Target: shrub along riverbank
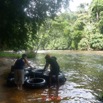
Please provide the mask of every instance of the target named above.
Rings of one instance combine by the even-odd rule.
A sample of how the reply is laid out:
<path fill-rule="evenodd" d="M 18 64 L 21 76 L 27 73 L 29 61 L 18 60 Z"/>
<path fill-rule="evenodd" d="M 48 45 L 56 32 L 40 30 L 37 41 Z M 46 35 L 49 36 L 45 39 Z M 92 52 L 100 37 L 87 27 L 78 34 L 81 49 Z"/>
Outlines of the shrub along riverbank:
<path fill-rule="evenodd" d="M 21 56 L 24 52 L 19 52 L 21 53 L 15 52 L 10 52 L 6 51 L 8 52 L 0 51 L 0 57 L 13 58 L 17 58 L 21 57 Z M 36 54 L 33 52 L 25 52 L 26 53 L 28 58 L 35 58 Z"/>

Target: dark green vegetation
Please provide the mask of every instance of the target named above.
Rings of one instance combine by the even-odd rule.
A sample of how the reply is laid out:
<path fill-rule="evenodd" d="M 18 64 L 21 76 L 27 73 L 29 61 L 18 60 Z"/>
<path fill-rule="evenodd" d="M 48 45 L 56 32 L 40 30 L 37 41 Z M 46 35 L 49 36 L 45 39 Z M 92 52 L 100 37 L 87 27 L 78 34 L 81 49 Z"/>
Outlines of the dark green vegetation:
<path fill-rule="evenodd" d="M 69 7 L 66 5 L 71 0 L 0 0 L 0 49 L 3 50 L 25 50 L 29 49 L 33 50 L 44 49 L 70 49 L 79 50 L 77 49 L 84 50 L 103 50 L 103 0 L 92 0 L 92 2 L 90 5 L 84 4 L 80 4 L 76 12 L 72 12 L 70 11 L 63 13 L 57 14 L 62 6 Z M 87 12 L 86 7 L 89 6 L 89 8 Z"/>
<path fill-rule="evenodd" d="M 13 58 L 20 58 L 23 53 L 19 54 L 21 53 L 13 52 L 2 52 L 1 50 L 0 55 L 0 57 Z M 28 58 L 35 58 L 36 54 L 32 52 L 28 52 L 26 53 Z"/>
<path fill-rule="evenodd" d="M 42 25 L 39 32 L 39 37 L 41 33 L 41 37 L 40 41 L 41 45 L 40 44 L 41 49 L 68 49 L 79 50 L 77 49 L 84 50 L 103 50 L 103 0 L 92 0 L 92 2 L 89 6 L 88 12 L 86 9 L 86 8 L 88 5 L 86 4 L 81 4 L 78 8 L 76 12 L 66 12 L 59 15 L 53 20 L 49 19 L 47 19 L 46 24 Z"/>
<path fill-rule="evenodd" d="M 0 48 L 1 50 L 10 49 L 18 50 L 31 48 L 37 44 L 37 39 L 39 38 L 36 34 L 39 29 L 41 24 L 44 22 L 47 17 L 54 18 L 54 17 L 61 6 L 64 2 L 64 6 L 69 0 L 0 0 Z"/>

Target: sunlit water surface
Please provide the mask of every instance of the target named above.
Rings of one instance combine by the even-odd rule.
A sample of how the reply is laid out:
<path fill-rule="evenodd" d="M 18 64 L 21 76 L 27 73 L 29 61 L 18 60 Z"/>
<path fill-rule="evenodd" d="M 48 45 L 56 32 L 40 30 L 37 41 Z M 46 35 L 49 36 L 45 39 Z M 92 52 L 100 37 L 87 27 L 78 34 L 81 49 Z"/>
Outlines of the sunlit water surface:
<path fill-rule="evenodd" d="M 103 55 L 98 55 L 97 53 L 91 52 L 87 53 L 71 52 L 62 53 L 58 52 L 60 53 L 53 53 L 57 58 L 58 62 L 60 65 L 62 71 L 64 72 L 67 79 L 67 80 L 64 85 L 61 85 L 58 89 L 54 87 L 53 87 L 49 89 L 48 88 L 36 89 L 23 88 L 22 92 L 16 89 L 18 88 L 14 87 L 10 87 L 12 88 L 5 86 L 6 79 L 1 76 L 0 81 L 0 103 L 102 103 L 98 98 L 98 96 L 101 96 L 103 89 Z M 32 61 L 36 63 L 36 68 L 43 68 L 45 62 L 44 55 L 45 57 L 45 53 L 41 54 L 38 54 L 36 60 L 31 59 L 33 60 Z"/>

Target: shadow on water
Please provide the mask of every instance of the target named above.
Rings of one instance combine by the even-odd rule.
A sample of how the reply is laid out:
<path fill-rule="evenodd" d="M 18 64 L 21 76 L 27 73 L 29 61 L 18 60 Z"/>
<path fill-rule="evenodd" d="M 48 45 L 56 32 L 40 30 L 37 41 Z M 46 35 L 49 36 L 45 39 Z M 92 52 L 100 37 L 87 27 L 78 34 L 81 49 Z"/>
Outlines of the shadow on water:
<path fill-rule="evenodd" d="M 84 53 L 80 53 L 72 52 L 74 53 L 69 52 L 71 53 L 55 54 L 57 53 L 52 54 L 56 56 L 59 63 L 62 71 L 64 72 L 67 79 L 66 83 L 58 88 L 52 87 L 54 88 L 47 89 L 49 88 L 35 89 L 28 89 L 24 88 L 22 91 L 18 91 L 16 87 L 7 87 L 2 84 L 5 84 L 5 77 L 4 79 L 1 75 L 0 82 L 0 103 L 40 103 L 80 103 L 101 103 L 98 99 L 97 97 L 102 93 L 103 89 L 103 56 L 95 54 L 93 53 L 94 52 L 82 54 Z M 44 62 L 45 64 L 44 57 L 46 55 L 42 54 L 38 54 L 36 60 L 31 60 L 37 64 L 36 68 L 43 68 Z"/>

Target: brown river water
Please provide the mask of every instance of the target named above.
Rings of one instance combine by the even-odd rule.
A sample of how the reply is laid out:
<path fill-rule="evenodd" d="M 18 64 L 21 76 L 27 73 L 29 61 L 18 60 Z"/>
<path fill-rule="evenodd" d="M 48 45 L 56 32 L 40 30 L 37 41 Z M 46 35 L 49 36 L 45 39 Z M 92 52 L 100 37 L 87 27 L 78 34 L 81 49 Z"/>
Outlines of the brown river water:
<path fill-rule="evenodd" d="M 23 88 L 23 90 L 17 90 L 17 88 L 15 87 L 10 87 L 6 86 L 6 78 L 9 71 L 10 71 L 11 65 L 13 65 L 14 61 L 14 59 L 6 58 L 0 58 L 0 103 L 101 103 L 103 102 L 99 99 L 103 94 L 103 52 L 95 51 L 96 52 L 90 51 L 92 52 L 68 51 L 55 51 L 50 54 L 56 55 L 55 56 L 59 59 L 57 59 L 60 65 L 61 69 L 64 73 L 67 79 L 64 85 L 62 85 L 57 89 L 56 87 L 48 88 L 33 89 L 27 88 Z M 43 50 L 42 54 L 40 51 L 37 55 L 36 59 L 28 60 L 36 66 L 36 68 L 43 68 L 45 62 L 44 59 L 45 53 Z"/>

